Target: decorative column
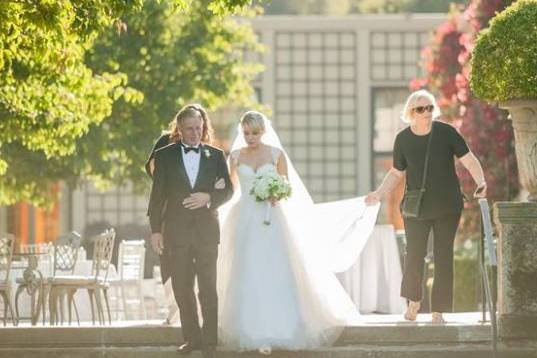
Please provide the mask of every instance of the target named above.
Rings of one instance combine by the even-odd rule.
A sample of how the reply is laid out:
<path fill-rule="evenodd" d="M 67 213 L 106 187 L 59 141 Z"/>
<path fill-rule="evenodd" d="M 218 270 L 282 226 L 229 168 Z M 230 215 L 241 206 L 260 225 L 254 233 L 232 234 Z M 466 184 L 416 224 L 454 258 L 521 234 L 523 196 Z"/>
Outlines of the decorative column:
<path fill-rule="evenodd" d="M 494 207 L 494 220 L 499 231 L 498 246 L 498 313 L 499 335 L 502 340 L 523 339 L 537 340 L 537 202 L 495 202 Z"/>

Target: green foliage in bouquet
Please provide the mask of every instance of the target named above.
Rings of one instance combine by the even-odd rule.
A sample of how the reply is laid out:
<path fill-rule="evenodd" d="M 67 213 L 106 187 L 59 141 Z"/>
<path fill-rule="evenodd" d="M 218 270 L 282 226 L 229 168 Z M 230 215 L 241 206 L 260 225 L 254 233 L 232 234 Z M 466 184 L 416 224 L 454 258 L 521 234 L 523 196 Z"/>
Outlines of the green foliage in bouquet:
<path fill-rule="evenodd" d="M 261 202 L 272 199 L 280 200 L 285 199 L 291 196 L 292 190 L 289 181 L 285 178 L 273 172 L 269 172 L 256 176 L 253 182 L 252 187 L 249 194 L 255 196 L 256 201 Z"/>

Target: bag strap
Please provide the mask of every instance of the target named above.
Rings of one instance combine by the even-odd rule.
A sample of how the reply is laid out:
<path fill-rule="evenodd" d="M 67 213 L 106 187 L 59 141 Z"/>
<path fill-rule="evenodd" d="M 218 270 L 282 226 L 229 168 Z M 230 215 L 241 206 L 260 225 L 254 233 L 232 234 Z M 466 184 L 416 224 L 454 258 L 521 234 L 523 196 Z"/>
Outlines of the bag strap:
<path fill-rule="evenodd" d="M 431 124 L 431 128 L 428 140 L 426 151 L 425 159 L 424 170 L 422 178 L 422 184 L 420 189 L 423 193 L 425 190 L 426 180 L 427 176 L 429 160 L 430 149 L 433 135 L 434 124 L 434 120 Z"/>

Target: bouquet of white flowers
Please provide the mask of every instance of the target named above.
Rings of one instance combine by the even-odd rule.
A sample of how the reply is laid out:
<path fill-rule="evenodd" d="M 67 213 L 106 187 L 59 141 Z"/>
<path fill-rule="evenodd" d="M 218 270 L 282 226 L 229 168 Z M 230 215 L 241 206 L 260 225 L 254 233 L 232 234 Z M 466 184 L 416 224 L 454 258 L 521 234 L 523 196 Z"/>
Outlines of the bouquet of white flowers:
<path fill-rule="evenodd" d="M 266 172 L 255 177 L 250 192 L 251 195 L 255 196 L 256 201 L 261 202 L 265 201 L 267 204 L 265 216 L 263 224 L 270 225 L 270 212 L 272 204 L 271 201 L 277 200 L 276 201 L 288 198 L 291 194 L 291 187 L 288 180 L 274 172 Z"/>

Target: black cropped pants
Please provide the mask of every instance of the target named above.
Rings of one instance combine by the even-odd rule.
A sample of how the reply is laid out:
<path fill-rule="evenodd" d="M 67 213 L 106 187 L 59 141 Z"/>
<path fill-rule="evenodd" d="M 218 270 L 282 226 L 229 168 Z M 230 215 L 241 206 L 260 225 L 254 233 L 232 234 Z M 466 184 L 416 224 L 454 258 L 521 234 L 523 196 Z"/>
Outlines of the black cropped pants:
<path fill-rule="evenodd" d="M 401 296 L 413 301 L 421 301 L 423 296 L 422 288 L 424 268 L 424 260 L 427 253 L 427 244 L 430 231 L 433 230 L 434 258 L 434 280 L 431 297 L 431 312 L 452 312 L 453 308 L 453 252 L 455 235 L 458 227 L 461 214 L 457 213 L 433 219 L 422 220 L 412 219 L 404 219 L 406 238 L 407 243 L 403 277 L 401 288 Z"/>

